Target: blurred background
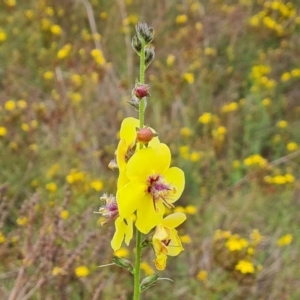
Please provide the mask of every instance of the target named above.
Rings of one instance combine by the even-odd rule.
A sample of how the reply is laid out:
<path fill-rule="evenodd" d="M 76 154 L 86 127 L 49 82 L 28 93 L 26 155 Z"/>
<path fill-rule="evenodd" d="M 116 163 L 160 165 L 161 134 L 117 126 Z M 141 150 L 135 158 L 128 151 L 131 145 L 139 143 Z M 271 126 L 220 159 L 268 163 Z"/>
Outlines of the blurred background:
<path fill-rule="evenodd" d="M 138 57 L 130 46 L 136 23 L 143 20 L 154 28 L 155 60 L 146 71 L 146 81 L 150 86 L 151 96 L 148 100 L 145 121 L 159 133 L 160 140 L 170 146 L 174 165 L 183 169 L 186 177 L 186 188 L 175 210 L 185 212 L 189 219 L 178 229 L 185 251 L 175 258 L 169 257 L 167 268 L 160 276 L 174 281 L 158 281 L 155 287 L 144 292 L 143 299 L 300 299 L 299 273 L 300 144 L 300 8 L 297 0 L 202 0 L 171 1 L 103 0 L 1 0 L 0 8 L 0 299 L 18 300 L 87 299 L 132 299 L 132 279 L 130 274 L 116 266 L 97 268 L 110 263 L 114 254 L 109 244 L 114 231 L 113 223 L 101 227 L 101 219 L 96 213 L 101 203 L 99 198 L 105 192 L 115 194 L 118 171 L 109 170 L 108 164 L 114 156 L 121 121 L 128 116 L 137 117 L 137 112 L 127 104 L 139 72 Z M 143 251 L 142 277 L 155 273 L 153 249 Z M 132 259 L 134 246 L 133 240 L 129 248 L 123 247 L 115 255 Z"/>

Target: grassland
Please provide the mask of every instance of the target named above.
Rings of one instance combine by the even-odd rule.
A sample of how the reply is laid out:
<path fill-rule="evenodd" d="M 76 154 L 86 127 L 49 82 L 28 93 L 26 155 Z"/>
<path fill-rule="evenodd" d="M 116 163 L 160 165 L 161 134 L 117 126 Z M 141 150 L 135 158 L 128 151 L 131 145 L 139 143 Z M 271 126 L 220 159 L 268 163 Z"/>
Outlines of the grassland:
<path fill-rule="evenodd" d="M 118 172 L 106 167 L 114 156 L 120 124 L 124 117 L 138 115 L 127 103 L 138 74 L 138 60 L 130 44 L 137 21 L 145 21 L 155 29 L 155 60 L 147 70 L 146 81 L 151 86 L 145 122 L 158 131 L 161 140 L 170 146 L 174 163 L 185 171 L 186 187 L 176 210 L 187 213 L 188 219 L 179 231 L 185 250 L 179 257 L 169 259 L 168 267 L 160 276 L 172 278 L 175 282 L 161 281 L 143 294 L 144 299 L 213 299 L 300 299 L 299 273 L 300 143 L 300 10 L 298 1 L 230 0 L 179 1 L 95 0 L 28 0 L 24 1 L 4 0 L 0 3 L 0 268 L 0 300 L 101 299 L 132 299 L 131 275 L 115 266 L 98 269 L 99 265 L 109 264 L 113 255 L 110 242 L 114 229 L 113 225 L 100 226 L 101 218 L 95 213 L 101 204 L 99 198 L 104 192 L 115 193 Z M 143 256 L 143 276 L 154 272 L 153 254 L 150 248 Z M 133 242 L 130 247 L 119 249 L 118 255 L 132 259 Z"/>

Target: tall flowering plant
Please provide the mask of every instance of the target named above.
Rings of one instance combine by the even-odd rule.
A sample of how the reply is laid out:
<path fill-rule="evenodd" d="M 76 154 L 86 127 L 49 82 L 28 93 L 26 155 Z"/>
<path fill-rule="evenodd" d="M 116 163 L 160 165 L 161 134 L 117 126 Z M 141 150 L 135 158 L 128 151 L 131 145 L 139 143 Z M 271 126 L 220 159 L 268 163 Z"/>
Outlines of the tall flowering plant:
<path fill-rule="evenodd" d="M 166 269 L 167 256 L 177 256 L 183 249 L 180 239 L 175 228 L 185 221 L 186 217 L 184 213 L 178 212 L 165 216 L 166 208 L 174 208 L 174 204 L 179 198 L 184 190 L 185 178 L 183 171 L 176 167 L 170 167 L 171 159 L 171 153 L 169 147 L 160 141 L 155 130 L 144 125 L 144 117 L 148 96 L 150 98 L 149 87 L 145 82 L 145 71 L 154 58 L 154 49 L 151 43 L 153 39 L 153 29 L 145 23 L 139 23 L 136 27 L 136 34 L 132 40 L 132 46 L 140 58 L 140 70 L 139 79 L 132 91 L 132 96 L 129 102 L 139 113 L 139 119 L 130 117 L 123 119 L 120 130 L 120 139 L 115 153 L 116 159 L 109 165 L 118 168 L 119 173 L 116 196 L 104 194 L 102 198 L 103 204 L 98 211 L 107 219 L 102 224 L 115 221 L 115 232 L 110 244 L 114 251 L 118 250 L 124 241 L 128 246 L 136 229 L 136 241 L 135 262 L 134 266 L 128 261 L 122 258 L 114 257 L 113 262 L 131 272 L 134 277 L 134 300 L 140 299 L 140 293 L 154 284 L 159 278 L 158 274 L 151 275 L 141 281 L 140 275 L 141 255 L 142 249 L 147 246 L 152 246 L 155 257 L 154 262 L 157 271 Z"/>

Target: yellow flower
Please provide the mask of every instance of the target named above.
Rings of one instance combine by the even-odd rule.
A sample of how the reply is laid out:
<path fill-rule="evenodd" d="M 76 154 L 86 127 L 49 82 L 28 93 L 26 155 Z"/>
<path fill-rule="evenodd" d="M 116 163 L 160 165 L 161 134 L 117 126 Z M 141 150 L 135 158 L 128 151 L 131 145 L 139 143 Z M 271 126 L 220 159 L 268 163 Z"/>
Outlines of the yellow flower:
<path fill-rule="evenodd" d="M 291 174 L 288 173 L 284 175 L 285 179 L 287 183 L 293 183 L 295 181 L 295 177 Z"/>
<path fill-rule="evenodd" d="M 259 230 L 255 229 L 254 229 L 250 235 L 250 237 L 252 241 L 255 245 L 259 244 L 263 239 L 263 237 L 260 233 Z"/>
<path fill-rule="evenodd" d="M 97 64 L 98 65 L 102 66 L 103 65 L 107 62 L 106 61 L 101 50 L 97 49 L 93 49 L 91 52 L 91 55 L 94 59 Z"/>
<path fill-rule="evenodd" d="M 46 71 L 45 73 L 44 71 L 43 78 L 46 80 L 52 80 L 54 77 L 54 72 L 50 71 Z"/>
<path fill-rule="evenodd" d="M 7 37 L 6 32 L 2 30 L 0 30 L 0 42 L 2 42 L 6 41 Z"/>
<path fill-rule="evenodd" d="M 271 105 L 271 99 L 270 98 L 266 98 L 264 99 L 263 99 L 261 103 L 262 103 L 262 105 L 266 107 Z"/>
<path fill-rule="evenodd" d="M 265 167 L 267 165 L 267 161 L 262 157 L 258 154 L 253 154 L 255 155 L 252 155 L 248 157 L 244 160 L 244 164 L 247 166 L 254 166 Z"/>
<path fill-rule="evenodd" d="M 57 191 L 57 185 L 53 182 L 49 182 L 51 183 L 46 184 L 46 188 L 48 191 L 53 193 Z"/>
<path fill-rule="evenodd" d="M 131 216 L 137 210 L 137 219 L 135 224 L 139 231 L 146 234 L 160 222 L 165 211 L 164 204 L 168 207 L 173 207 L 173 203 L 178 200 L 183 191 L 185 183 L 185 179 L 183 171 L 176 167 L 170 168 L 171 158 L 170 150 L 166 144 L 158 144 L 157 146 L 140 149 L 131 157 L 126 166 L 126 175 L 130 182 L 125 185 L 123 189 L 119 190 L 118 201 L 118 205 L 120 216 L 125 217 Z"/>
<path fill-rule="evenodd" d="M 204 53 L 206 56 L 210 56 L 215 57 L 217 53 L 215 49 L 211 47 L 208 47 L 204 49 Z"/>
<path fill-rule="evenodd" d="M 272 178 L 272 183 L 276 184 L 277 185 L 282 185 L 286 184 L 286 180 L 285 176 L 281 175 L 277 175 Z"/>
<path fill-rule="evenodd" d="M 194 82 L 194 74 L 192 73 L 184 73 L 183 75 L 183 79 L 189 84 L 193 84 Z"/>
<path fill-rule="evenodd" d="M 151 275 L 155 273 L 151 266 L 147 263 L 146 262 L 142 262 L 140 268 L 145 271 L 146 275 Z"/>
<path fill-rule="evenodd" d="M 94 190 L 98 192 L 102 190 L 103 188 L 103 182 L 99 180 L 95 180 L 93 181 L 92 181 L 90 185 Z"/>
<path fill-rule="evenodd" d="M 214 236 L 214 240 L 216 241 L 222 239 L 226 239 L 230 237 L 231 236 L 231 232 L 229 231 L 224 231 L 219 229 L 217 230 L 216 231 Z"/>
<path fill-rule="evenodd" d="M 53 268 L 52 271 L 52 275 L 55 276 L 61 275 L 65 275 L 67 274 L 65 270 L 63 268 L 59 267 L 58 268 L 57 266 Z"/>
<path fill-rule="evenodd" d="M 173 54 L 169 54 L 166 60 L 167 66 L 171 67 L 172 66 L 173 66 L 176 59 L 176 58 Z"/>
<path fill-rule="evenodd" d="M 11 111 L 13 111 L 16 107 L 16 102 L 13 100 L 9 100 L 7 101 L 6 101 L 4 106 L 6 110 Z"/>
<path fill-rule="evenodd" d="M 191 129 L 187 127 L 184 127 L 180 129 L 180 132 L 181 136 L 185 137 L 189 137 L 193 135 L 191 134 L 193 134 Z"/>
<path fill-rule="evenodd" d="M 251 274 L 255 272 L 255 269 L 253 263 L 247 260 L 240 260 L 236 266 L 235 269 L 239 271 L 243 274 L 249 274 L 247 273 Z"/>
<path fill-rule="evenodd" d="M 63 59 L 69 56 L 70 54 L 71 48 L 72 48 L 71 44 L 67 44 L 57 52 L 57 56 L 59 59 Z"/>
<path fill-rule="evenodd" d="M 127 257 L 129 253 L 129 251 L 125 248 L 121 248 L 119 249 L 113 253 L 115 254 L 113 255 L 120 257 Z"/>
<path fill-rule="evenodd" d="M 298 144 L 294 142 L 289 142 L 286 147 L 288 151 L 292 152 L 297 150 L 298 148 Z"/>
<path fill-rule="evenodd" d="M 177 256 L 180 252 L 184 250 L 181 243 L 180 239 L 175 228 L 182 224 L 186 219 L 185 214 L 179 212 L 169 215 L 163 219 L 159 225 L 157 225 L 154 233 L 152 238 L 152 242 L 156 257 L 155 261 L 155 265 L 158 270 L 165 270 L 167 255 L 172 256 Z"/>
<path fill-rule="evenodd" d="M 240 236 L 236 234 L 231 236 L 230 236 L 225 244 L 225 245 L 231 252 L 235 251 L 239 251 L 248 246 L 248 241 L 246 239 L 238 237 Z"/>
<path fill-rule="evenodd" d="M 2 126 L 0 126 L 0 137 L 3 137 L 7 135 L 7 131 L 6 127 Z"/>
<path fill-rule="evenodd" d="M 6 239 L 2 232 L 0 230 L 0 244 L 5 242 L 6 240 Z"/>
<path fill-rule="evenodd" d="M 19 217 L 16 222 L 18 222 L 16 223 L 20 226 L 25 226 L 28 222 L 28 217 L 24 217 L 26 216 L 22 217 Z"/>
<path fill-rule="evenodd" d="M 187 233 L 186 235 L 180 236 L 180 239 L 182 243 L 186 244 L 190 244 L 192 242 L 191 238 Z"/>
<path fill-rule="evenodd" d="M 204 113 L 198 118 L 198 122 L 203 124 L 207 124 L 211 122 L 212 122 L 212 117 L 213 117 L 211 113 L 206 112 Z"/>
<path fill-rule="evenodd" d="M 277 240 L 277 245 L 281 247 L 281 246 L 285 246 L 290 244 L 292 242 L 293 238 L 294 237 L 290 234 L 287 234 L 283 236 Z"/>
<path fill-rule="evenodd" d="M 115 251 L 119 250 L 121 246 L 124 239 L 125 239 L 126 246 L 127 245 L 129 245 L 131 238 L 132 240 L 133 232 L 133 220 L 131 216 L 127 218 L 118 217 L 115 222 L 115 228 L 116 230 L 114 235 L 111 241 L 111 246 L 114 251 Z"/>
<path fill-rule="evenodd" d="M 196 206 L 192 205 L 188 205 L 188 207 L 187 205 L 185 209 L 186 213 L 187 213 L 191 215 L 195 215 L 197 213 L 197 209 Z"/>
<path fill-rule="evenodd" d="M 183 14 L 177 16 L 175 22 L 177 23 L 175 24 L 182 25 L 186 23 L 188 18 L 187 19 L 187 15 Z"/>
<path fill-rule="evenodd" d="M 55 24 L 53 25 L 51 25 L 50 30 L 52 33 L 52 34 L 57 35 L 61 35 L 62 31 L 61 27 L 59 25 Z"/>
<path fill-rule="evenodd" d="M 278 121 L 276 125 L 277 127 L 283 129 L 287 127 L 288 125 L 287 121 L 283 120 L 279 121 Z"/>
<path fill-rule="evenodd" d="M 281 80 L 282 82 L 286 82 L 290 80 L 291 78 L 291 73 L 290 72 L 286 72 L 281 75 Z"/>
<path fill-rule="evenodd" d="M 65 220 L 68 219 L 69 215 L 69 214 L 68 210 L 62 210 L 60 213 L 60 217 Z"/>
<path fill-rule="evenodd" d="M 198 152 L 194 151 L 190 154 L 190 159 L 192 162 L 196 162 L 199 161 L 202 155 L 202 152 Z"/>
<path fill-rule="evenodd" d="M 200 270 L 197 275 L 196 278 L 200 281 L 206 281 L 208 276 L 208 272 L 204 270 Z"/>
<path fill-rule="evenodd" d="M 27 106 L 27 102 L 24 100 L 22 99 L 17 101 L 17 106 L 22 109 L 25 109 Z"/>
<path fill-rule="evenodd" d="M 75 269 L 75 273 L 77 277 L 84 277 L 88 276 L 90 272 L 89 273 L 89 269 L 85 266 L 81 265 L 83 266 L 80 266 Z"/>

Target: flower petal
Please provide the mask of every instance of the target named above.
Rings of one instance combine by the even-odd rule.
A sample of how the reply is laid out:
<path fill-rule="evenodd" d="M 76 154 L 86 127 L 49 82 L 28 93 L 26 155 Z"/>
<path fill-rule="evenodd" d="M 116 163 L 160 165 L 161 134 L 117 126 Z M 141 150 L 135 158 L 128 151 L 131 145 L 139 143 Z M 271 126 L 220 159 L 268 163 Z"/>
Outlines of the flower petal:
<path fill-rule="evenodd" d="M 176 230 L 175 229 L 171 229 L 171 241 L 167 247 L 168 251 L 167 255 L 172 256 L 176 256 L 185 249 L 182 246 L 181 241 L 178 235 Z"/>
<path fill-rule="evenodd" d="M 161 255 L 158 255 L 154 261 L 155 265 L 157 270 L 161 270 L 161 271 L 165 269 L 166 267 L 167 255 L 163 254 L 159 254 Z"/>
<path fill-rule="evenodd" d="M 155 209 L 153 201 L 151 195 L 147 195 L 139 204 L 137 211 L 137 219 L 135 224 L 139 231 L 140 231 L 145 234 L 148 234 L 150 230 L 160 223 L 161 223 L 165 209 L 164 205 L 160 201 L 156 203 L 156 211 Z"/>
<path fill-rule="evenodd" d="M 132 216 L 128 218 L 126 218 L 127 225 L 125 235 L 125 242 L 127 246 L 128 246 L 133 236 L 133 221 Z"/>
<path fill-rule="evenodd" d="M 173 229 L 180 225 L 181 224 L 186 220 L 186 215 L 182 212 L 177 212 L 172 214 L 171 214 L 164 218 L 162 222 L 162 224 L 165 228 L 166 227 Z"/>
<path fill-rule="evenodd" d="M 184 189 L 185 185 L 185 177 L 184 172 L 180 169 L 176 167 L 171 167 L 173 168 L 168 169 L 163 175 L 167 183 L 173 185 L 171 186 L 175 187 L 175 192 L 170 192 L 168 195 L 168 202 L 172 203 L 179 199 Z"/>
<path fill-rule="evenodd" d="M 127 164 L 127 169 L 126 173 L 127 177 L 131 180 L 135 180 L 137 179 L 140 181 L 144 181 L 146 182 L 149 175 L 153 174 L 154 156 L 154 152 L 153 148 L 149 147 L 137 151 L 130 159 Z"/>
<path fill-rule="evenodd" d="M 114 235 L 111 241 L 111 245 L 114 251 L 116 251 L 121 247 L 126 229 L 127 226 L 124 221 L 123 218 L 119 217 L 118 217 L 115 222 L 115 226 L 116 230 Z"/>
<path fill-rule="evenodd" d="M 127 145 L 127 147 L 131 147 L 134 143 L 135 142 L 137 133 L 136 128 L 139 127 L 140 122 L 139 121 L 138 119 L 131 117 L 127 117 L 129 118 L 126 118 L 122 121 L 120 131 L 120 139 L 124 139 Z"/>
<path fill-rule="evenodd" d="M 118 190 L 118 195 L 117 199 L 119 214 L 121 216 L 124 218 L 128 218 L 135 212 L 138 207 L 140 202 L 145 200 L 144 199 L 148 194 L 145 193 L 146 188 L 147 188 L 146 184 L 140 182 L 134 181 L 132 181 L 127 184 L 126 184 L 124 188 L 120 190 Z"/>

